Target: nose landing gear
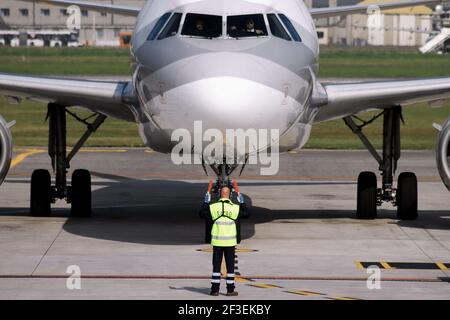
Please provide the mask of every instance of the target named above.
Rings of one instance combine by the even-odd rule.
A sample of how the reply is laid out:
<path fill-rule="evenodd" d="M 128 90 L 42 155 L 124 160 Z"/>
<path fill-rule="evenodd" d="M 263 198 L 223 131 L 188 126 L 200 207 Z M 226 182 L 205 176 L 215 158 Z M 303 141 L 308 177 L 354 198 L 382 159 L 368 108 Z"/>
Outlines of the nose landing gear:
<path fill-rule="evenodd" d="M 212 193 L 213 194 L 219 195 L 220 189 L 225 186 L 231 188 L 229 189 L 233 191 L 233 184 L 230 178 L 230 177 L 235 170 L 239 167 L 239 164 L 235 164 L 231 165 L 230 164 L 226 164 L 225 159 L 224 160 L 223 164 L 220 164 L 210 165 L 211 169 L 213 170 L 217 177 L 216 182 L 213 186 Z"/>
<path fill-rule="evenodd" d="M 56 202 L 57 199 L 62 199 L 71 204 L 71 215 L 74 217 L 88 217 L 92 215 L 91 192 L 91 177 L 89 171 L 85 170 L 75 170 L 72 175 L 72 183 L 68 186 L 67 179 L 67 171 L 70 167 L 70 162 L 87 140 L 101 125 L 107 117 L 103 115 L 97 115 L 96 119 L 91 123 L 87 122 L 88 119 L 82 119 L 69 111 L 65 107 L 54 104 L 49 104 L 48 109 L 49 131 L 49 139 L 48 152 L 51 159 L 52 167 L 55 174 L 55 184 L 52 186 L 51 176 L 48 170 L 39 169 L 33 172 L 31 180 L 30 209 L 31 215 L 41 217 L 51 215 L 51 204 Z M 68 155 L 66 151 L 66 113 L 70 115 L 87 126 L 87 130 Z"/>
<path fill-rule="evenodd" d="M 230 178 L 231 174 L 239 167 L 239 164 L 235 164 L 231 165 L 225 163 L 225 158 L 223 164 L 210 165 L 211 169 L 213 170 L 217 177 L 215 184 L 212 180 L 210 183 L 210 186 L 208 190 L 211 195 L 211 200 L 212 202 L 216 201 L 220 199 L 220 192 L 222 187 L 228 187 L 231 191 L 230 195 L 230 199 L 233 200 L 233 195 L 237 195 L 239 191 L 236 181 Z M 205 219 L 205 243 L 207 244 L 211 243 L 211 231 L 212 225 L 210 220 Z M 241 241 L 241 227 L 239 219 L 235 221 L 237 230 L 237 242 L 240 243 Z"/>
<path fill-rule="evenodd" d="M 358 176 L 357 215 L 357 219 L 375 219 L 377 216 L 377 207 L 381 206 L 384 202 L 389 202 L 397 207 L 397 218 L 401 220 L 416 220 L 418 217 L 418 203 L 417 178 L 414 173 L 408 172 L 400 174 L 398 179 L 397 188 L 394 188 L 394 175 L 397 169 L 397 163 L 400 158 L 401 153 L 400 134 L 400 123 L 402 120 L 402 110 L 400 106 L 396 106 L 384 110 L 369 121 L 364 121 L 354 116 L 343 118 L 346 124 L 360 139 L 378 163 L 382 178 L 381 188 L 377 188 L 377 180 L 376 175 L 372 172 L 363 172 Z M 381 157 L 374 147 L 363 133 L 362 129 L 366 126 L 374 121 L 383 115 L 383 145 Z M 361 120 L 362 124 L 358 126 L 353 119 Z"/>

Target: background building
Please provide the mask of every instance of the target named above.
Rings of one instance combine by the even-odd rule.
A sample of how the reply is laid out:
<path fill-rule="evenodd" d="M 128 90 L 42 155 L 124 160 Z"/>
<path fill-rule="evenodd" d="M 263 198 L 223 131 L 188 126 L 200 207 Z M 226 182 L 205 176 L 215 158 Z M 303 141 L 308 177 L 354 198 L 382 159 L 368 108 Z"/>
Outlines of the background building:
<path fill-rule="evenodd" d="M 326 19 L 320 19 L 317 24 L 318 30 L 324 32 L 327 38 L 322 41 L 323 43 L 354 46 L 374 45 L 375 46 L 420 46 L 424 45 L 433 29 L 433 7 L 423 6 L 416 6 L 416 7 L 387 10 L 377 15 L 359 14 Z M 353 5 L 360 4 L 376 4 L 393 2 L 393 0 L 307 0 L 306 3 L 310 6 L 319 7 Z"/>
<path fill-rule="evenodd" d="M 433 8 L 424 6 L 418 7 L 390 10 L 381 15 L 378 28 L 368 28 L 369 15 L 354 15 L 318 20 L 318 31 L 326 37 L 320 43 L 327 44 L 334 44 L 355 46 L 370 45 L 405 46 L 422 46 L 426 41 L 432 28 L 432 20 Z M 11 28 L 16 30 L 53 29 L 61 29 L 66 28 L 67 14 L 65 8 L 42 3 L 25 2 L 18 0 L 0 0 L 0 29 Z M 119 32 L 124 31 L 132 31 L 135 23 L 135 18 L 83 10 L 82 11 L 80 42 L 92 45 L 119 45 Z M 316 7 L 354 5 L 360 3 L 368 4 L 373 3 L 391 2 L 394 0 L 304 0 L 308 7 Z M 99 2 L 128 5 L 142 7 L 146 0 L 94 0 Z"/>
<path fill-rule="evenodd" d="M 0 0 L 0 28 L 11 28 L 16 30 L 55 29 L 66 29 L 67 14 L 65 8 L 44 3 L 35 3 L 26 1 L 14 0 Z M 91 11 L 82 10 L 80 37 L 80 42 L 99 45 L 119 45 L 119 33 L 122 31 L 129 31 L 133 30 L 136 19 L 133 17 L 127 17 Z M 96 2 L 100 2 L 112 4 L 120 4 L 141 7 L 145 4 L 145 0 L 96 0 Z"/>

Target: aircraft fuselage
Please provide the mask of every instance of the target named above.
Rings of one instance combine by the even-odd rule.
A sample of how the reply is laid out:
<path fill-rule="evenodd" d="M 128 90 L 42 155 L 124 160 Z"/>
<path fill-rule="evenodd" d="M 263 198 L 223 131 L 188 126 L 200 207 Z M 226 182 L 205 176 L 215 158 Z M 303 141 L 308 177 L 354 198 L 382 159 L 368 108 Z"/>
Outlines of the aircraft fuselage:
<path fill-rule="evenodd" d="M 174 1 L 153 0 L 147 2 L 139 17 L 132 43 L 134 70 L 133 80 L 139 99 L 139 105 L 136 109 L 139 119 L 141 136 L 149 147 L 162 152 L 170 152 L 174 145 L 170 136 L 175 129 L 183 128 L 193 132 L 195 121 L 201 121 L 204 129 L 217 129 L 224 132 L 228 129 L 278 129 L 281 137 L 279 143 L 281 152 L 298 148 L 306 144 L 315 112 L 310 105 L 318 66 L 318 41 L 313 21 L 302 1 L 289 0 L 285 1 L 249 0 L 234 1 L 218 0 L 194 1 L 190 0 Z M 259 34 L 241 31 L 240 21 L 245 21 L 244 27 L 248 28 L 248 19 L 256 22 Z M 210 33 L 197 35 L 195 28 L 204 23 L 209 25 Z M 288 27 L 293 27 L 302 40 L 297 39 Z M 179 23 L 172 28 L 172 34 L 168 35 L 169 25 Z M 286 17 L 291 22 L 292 26 L 287 26 Z"/>

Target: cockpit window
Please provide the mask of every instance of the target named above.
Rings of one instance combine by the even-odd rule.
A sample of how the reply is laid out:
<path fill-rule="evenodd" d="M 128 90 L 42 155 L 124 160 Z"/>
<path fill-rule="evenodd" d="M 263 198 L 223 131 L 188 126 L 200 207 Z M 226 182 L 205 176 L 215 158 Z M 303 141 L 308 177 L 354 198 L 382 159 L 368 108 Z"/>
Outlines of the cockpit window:
<path fill-rule="evenodd" d="M 208 15 L 187 13 L 182 30 L 182 35 L 209 39 L 221 37 L 222 35 L 222 16 Z"/>
<path fill-rule="evenodd" d="M 267 15 L 272 35 L 279 38 L 289 41 L 293 40 L 292 39 L 286 31 L 276 15 L 274 14 L 269 14 Z"/>
<path fill-rule="evenodd" d="M 237 38 L 267 36 L 268 34 L 264 18 L 262 14 L 255 14 L 251 15 L 227 16 L 227 33 L 228 37 Z"/>
<path fill-rule="evenodd" d="M 160 18 L 157 22 L 155 26 L 149 35 L 147 39 L 148 40 L 155 40 L 158 34 L 161 30 L 171 15 L 171 13 L 169 12 L 167 13 L 166 13 L 162 16 Z"/>
<path fill-rule="evenodd" d="M 302 40 L 300 36 L 297 32 L 294 26 L 287 16 L 286 16 L 283 14 L 279 14 L 279 16 L 282 21 L 288 30 L 295 42 L 302 42 Z"/>
<path fill-rule="evenodd" d="M 161 33 L 158 38 L 158 40 L 160 40 L 174 36 L 177 34 L 181 22 L 182 14 L 183 13 L 175 13 L 171 18 Z"/>

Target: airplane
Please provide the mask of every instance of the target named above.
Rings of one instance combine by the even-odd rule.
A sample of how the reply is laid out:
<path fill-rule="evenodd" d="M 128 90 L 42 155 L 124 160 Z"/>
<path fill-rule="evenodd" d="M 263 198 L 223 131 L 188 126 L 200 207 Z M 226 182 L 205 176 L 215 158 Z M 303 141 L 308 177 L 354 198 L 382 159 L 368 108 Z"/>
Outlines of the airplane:
<path fill-rule="evenodd" d="M 352 133 L 357 135 L 380 166 L 382 181 L 379 187 L 375 172 L 362 172 L 357 179 L 357 219 L 376 219 L 378 207 L 383 203 L 390 203 L 397 207 L 397 218 L 403 220 L 414 220 L 418 218 L 417 176 L 411 172 L 402 173 L 394 180 L 401 153 L 400 128 L 403 107 L 420 102 L 435 104 L 450 98 L 450 77 L 406 80 L 372 81 L 353 83 L 321 83 L 317 77 L 319 65 L 319 45 L 314 19 L 366 13 L 370 6 L 362 5 L 308 9 L 301 0 L 148 0 L 142 8 L 84 1 L 53 0 L 41 2 L 57 6 L 76 5 L 84 9 L 136 17 L 136 25 L 132 39 L 131 54 L 133 62 L 132 81 L 101 81 L 5 74 L 0 72 L 0 93 L 15 103 L 27 99 L 45 102 L 48 106 L 49 138 L 49 153 L 55 177 L 54 185 L 49 170 L 35 170 L 31 178 L 30 211 L 32 216 L 47 216 L 51 214 L 51 204 L 60 199 L 71 203 L 71 215 L 75 217 L 88 217 L 92 215 L 91 188 L 91 176 L 87 170 L 75 170 L 69 183 L 67 173 L 72 159 L 92 133 L 109 117 L 137 123 L 142 140 L 149 148 L 162 153 L 170 153 L 175 145 L 170 136 L 178 127 L 192 130 L 194 121 L 202 121 L 205 128 L 232 129 L 277 129 L 281 134 L 278 143 L 280 153 L 302 148 L 308 140 L 314 124 L 335 119 L 343 119 Z M 74 146 L 70 153 L 66 152 L 66 116 L 75 116 L 70 107 L 85 107 L 97 116 L 91 123 L 79 118 L 87 127 L 86 132 Z M 443 182 L 450 192 L 450 117 L 442 126 L 436 125 L 438 129 L 437 166 Z M 373 121 L 360 121 L 357 114 L 370 110 L 378 110 L 377 118 L 383 118 L 383 145 L 381 153 L 376 150 L 362 130 Z M 9 169 L 12 155 L 11 124 L 0 118 L 0 177 L 2 183 Z M 217 184 L 226 183 L 239 165 L 226 162 L 209 164 L 217 176 Z M 441 1 L 414 0 L 379 4 L 379 8 L 388 9 L 421 5 L 438 5 Z M 235 27 L 243 24 L 251 18 L 255 27 L 249 30 Z M 198 29 L 199 19 L 204 24 Z"/>

